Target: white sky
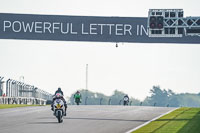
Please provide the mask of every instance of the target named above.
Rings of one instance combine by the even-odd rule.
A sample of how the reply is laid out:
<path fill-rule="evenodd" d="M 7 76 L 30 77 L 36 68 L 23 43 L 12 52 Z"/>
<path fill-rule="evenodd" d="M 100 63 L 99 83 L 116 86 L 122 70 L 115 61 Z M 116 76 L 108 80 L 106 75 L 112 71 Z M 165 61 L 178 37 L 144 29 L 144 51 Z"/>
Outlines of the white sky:
<path fill-rule="evenodd" d="M 128 43 L 120 44 L 117 49 L 114 43 L 77 42 L 47 41 L 6 40 L 0 40 L 0 76 L 13 79 L 18 80 L 20 76 L 24 76 L 26 83 L 33 85 L 52 93 L 60 86 L 63 90 L 66 96 L 70 95 L 78 89 L 85 88 L 85 74 L 86 64 L 89 64 L 89 90 L 97 92 L 101 92 L 110 96 L 115 89 L 121 90 L 133 97 L 142 100 L 149 94 L 149 90 L 154 85 L 160 85 L 161 88 L 170 89 L 178 93 L 183 92 L 200 93 L 200 45 L 160 44 L 144 44 Z M 157 0 L 123 0 L 125 1 L 107 0 L 48 0 L 0 0 L 0 12 L 5 13 L 45 14 L 62 15 L 106 16 L 116 16 L 139 17 L 147 17 L 149 9 L 158 8 L 172 8 L 184 9 L 185 16 L 200 16 L 200 12 L 199 8 L 200 2 L 197 0 L 169 0 L 165 1 Z"/>

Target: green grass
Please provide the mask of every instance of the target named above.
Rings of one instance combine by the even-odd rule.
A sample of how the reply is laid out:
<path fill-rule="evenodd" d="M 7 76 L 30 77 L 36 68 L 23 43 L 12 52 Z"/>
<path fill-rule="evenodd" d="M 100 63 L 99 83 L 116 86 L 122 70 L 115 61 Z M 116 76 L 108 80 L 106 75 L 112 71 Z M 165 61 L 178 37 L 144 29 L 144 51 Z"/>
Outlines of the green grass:
<path fill-rule="evenodd" d="M 171 113 L 164 116 L 159 119 L 154 121 L 143 127 L 131 133 L 200 133 L 200 108 L 181 108 L 176 110 Z"/>
<path fill-rule="evenodd" d="M 19 107 L 23 107 L 36 106 L 40 106 L 38 105 L 28 105 L 22 104 L 24 105 L 16 104 L 0 104 L 0 109 L 13 108 Z"/>

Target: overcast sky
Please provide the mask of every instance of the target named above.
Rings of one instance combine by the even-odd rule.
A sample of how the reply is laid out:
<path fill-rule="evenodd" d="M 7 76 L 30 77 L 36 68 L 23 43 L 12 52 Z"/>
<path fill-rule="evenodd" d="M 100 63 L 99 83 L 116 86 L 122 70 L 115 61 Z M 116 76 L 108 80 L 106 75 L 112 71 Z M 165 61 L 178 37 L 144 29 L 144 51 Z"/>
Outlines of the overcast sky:
<path fill-rule="evenodd" d="M 85 89 L 86 65 L 89 64 L 89 76 L 88 89 L 92 91 L 100 92 L 110 96 L 115 89 L 123 91 L 133 97 L 142 100 L 148 95 L 153 85 L 159 85 L 164 89 L 171 89 L 177 93 L 185 92 L 194 93 L 200 93 L 200 45 L 184 44 L 145 44 L 129 43 L 119 44 L 118 48 L 115 47 L 115 43 L 76 42 L 50 41 L 3 40 L 2 40 L 0 40 L 0 75 L 6 78 L 11 78 L 19 81 L 20 76 L 24 76 L 26 83 L 36 86 L 46 91 L 53 93 L 58 87 L 62 88 L 66 96 L 70 95 L 78 89 Z M 200 16 L 200 12 L 199 8 L 200 2 L 197 0 L 169 0 L 165 1 L 161 0 L 126 0 L 122 1 L 110 0 L 54 0 L 0 0 L 0 12 L 5 13 L 45 14 L 60 15 L 73 15 L 96 16 L 115 16 L 138 17 L 147 17 L 149 9 L 175 8 L 184 9 L 184 16 Z"/>

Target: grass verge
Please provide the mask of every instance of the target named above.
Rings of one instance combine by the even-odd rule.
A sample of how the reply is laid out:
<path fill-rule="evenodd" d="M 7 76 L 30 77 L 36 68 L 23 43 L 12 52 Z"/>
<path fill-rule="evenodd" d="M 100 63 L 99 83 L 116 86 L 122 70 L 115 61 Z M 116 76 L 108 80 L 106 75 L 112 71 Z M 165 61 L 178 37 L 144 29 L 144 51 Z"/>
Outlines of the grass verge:
<path fill-rule="evenodd" d="M 16 107 L 29 107 L 29 106 L 40 106 L 40 105 L 25 105 L 23 104 L 23 105 L 20 105 L 20 104 L 0 104 L 0 109 L 7 109 L 7 108 L 16 108 Z M 42 105 L 41 105 L 42 106 Z"/>
<path fill-rule="evenodd" d="M 131 133 L 199 133 L 200 131 L 200 108 L 180 108 L 164 116 L 159 119 L 154 121 L 143 127 Z"/>

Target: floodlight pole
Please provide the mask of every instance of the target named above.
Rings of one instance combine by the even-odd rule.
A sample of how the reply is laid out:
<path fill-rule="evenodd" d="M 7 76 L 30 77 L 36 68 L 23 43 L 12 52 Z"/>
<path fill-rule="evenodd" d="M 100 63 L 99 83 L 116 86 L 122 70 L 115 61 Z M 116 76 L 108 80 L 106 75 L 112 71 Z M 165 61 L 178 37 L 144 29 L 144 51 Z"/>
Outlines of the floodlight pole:
<path fill-rule="evenodd" d="M 86 90 L 88 90 L 88 64 L 86 64 Z"/>

